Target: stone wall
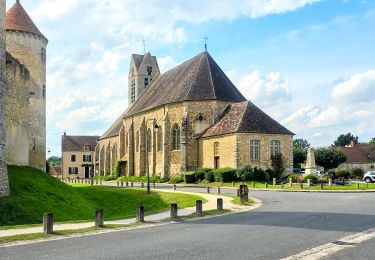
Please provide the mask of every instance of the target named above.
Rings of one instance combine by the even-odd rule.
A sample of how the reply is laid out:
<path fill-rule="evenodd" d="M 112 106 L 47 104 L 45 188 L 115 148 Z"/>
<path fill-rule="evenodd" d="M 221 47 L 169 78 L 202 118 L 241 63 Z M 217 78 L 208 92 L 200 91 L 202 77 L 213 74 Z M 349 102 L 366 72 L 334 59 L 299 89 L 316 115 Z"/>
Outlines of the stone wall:
<path fill-rule="evenodd" d="M 375 162 L 364 162 L 362 163 L 346 163 L 340 164 L 338 168 L 336 169 L 342 169 L 351 170 L 356 168 L 360 168 L 364 170 L 364 172 L 370 171 L 374 171 L 375 169 Z"/>
<path fill-rule="evenodd" d="M 29 103 L 29 113 L 25 121 L 27 121 L 29 125 L 28 139 L 29 147 L 29 165 L 38 169 L 45 170 L 46 150 L 46 53 L 47 40 L 41 37 L 28 33 L 19 32 L 8 30 L 6 33 L 6 51 L 28 69 L 31 83 L 28 97 Z M 9 108 L 13 111 L 18 112 L 18 107 L 13 108 Z"/>
<path fill-rule="evenodd" d="M 6 6 L 6 0 L 0 0 L 0 197 L 9 195 L 9 188 L 7 168 L 6 162 L 5 157 L 6 159 L 5 138 L 5 118 L 6 114 L 5 103 L 6 88 L 5 71 L 5 35 L 4 22 Z"/>

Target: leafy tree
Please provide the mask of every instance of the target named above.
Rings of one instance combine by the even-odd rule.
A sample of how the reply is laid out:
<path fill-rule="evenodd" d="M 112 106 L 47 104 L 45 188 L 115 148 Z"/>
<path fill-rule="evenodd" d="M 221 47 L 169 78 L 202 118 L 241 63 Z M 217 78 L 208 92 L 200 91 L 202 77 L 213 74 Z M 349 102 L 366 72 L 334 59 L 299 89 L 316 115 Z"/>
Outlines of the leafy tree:
<path fill-rule="evenodd" d="M 375 145 L 375 137 L 373 138 L 372 139 L 369 143 Z"/>
<path fill-rule="evenodd" d="M 325 170 L 328 170 L 336 168 L 342 163 L 346 162 L 346 158 L 344 154 L 340 148 L 336 147 L 330 147 L 328 148 L 318 148 L 315 152 L 315 158 L 317 165 L 323 166 Z"/>
<path fill-rule="evenodd" d="M 358 144 L 358 136 L 355 136 L 350 133 L 346 133 L 348 134 L 342 134 L 335 140 L 333 145 L 336 146 L 343 147 L 349 144 L 350 144 L 353 140 L 355 144 Z"/>
<path fill-rule="evenodd" d="M 303 139 L 295 139 L 293 142 L 293 158 L 294 168 L 298 168 L 300 164 L 305 162 L 307 154 L 307 150 L 310 146 L 309 142 L 307 140 Z"/>
<path fill-rule="evenodd" d="M 282 154 L 278 154 L 274 156 L 273 155 L 271 159 L 272 163 L 272 167 L 276 178 L 280 178 L 283 174 L 285 171 L 285 165 L 284 160 Z"/>
<path fill-rule="evenodd" d="M 53 166 L 61 164 L 61 158 L 56 156 L 52 156 L 48 158 L 47 161 L 49 165 L 49 166 Z"/>

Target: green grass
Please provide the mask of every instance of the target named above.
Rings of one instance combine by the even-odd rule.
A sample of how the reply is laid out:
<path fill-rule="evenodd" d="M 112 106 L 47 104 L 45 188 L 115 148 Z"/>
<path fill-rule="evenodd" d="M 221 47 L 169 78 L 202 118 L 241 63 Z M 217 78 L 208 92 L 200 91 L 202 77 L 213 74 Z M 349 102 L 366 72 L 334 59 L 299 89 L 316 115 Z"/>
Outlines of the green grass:
<path fill-rule="evenodd" d="M 357 190 L 356 188 L 356 184 L 351 184 L 353 185 L 337 186 L 334 185 L 330 186 L 326 185 L 324 186 L 324 190 Z M 253 188 L 252 183 L 254 182 L 250 181 L 246 181 L 244 182 L 234 182 L 234 186 L 232 186 L 232 182 L 228 183 L 223 183 L 224 188 L 225 187 L 233 187 L 237 188 L 243 183 L 249 186 L 249 188 Z M 300 186 L 297 184 L 292 185 L 294 186 L 289 186 L 289 184 L 285 184 L 283 189 L 290 190 L 301 190 Z M 266 187 L 265 182 L 254 181 L 255 184 L 255 188 L 261 189 L 265 189 Z M 222 184 L 218 182 L 212 182 L 214 183 L 202 184 L 198 184 L 196 185 L 201 186 L 205 187 L 207 186 L 214 187 L 221 186 Z M 306 183 L 304 183 L 304 187 L 303 188 L 307 190 L 320 190 L 320 185 L 312 186 L 308 189 Z M 272 185 L 272 182 L 268 182 L 268 189 L 281 189 L 281 185 Z M 366 190 L 366 184 L 362 183 L 360 185 L 360 190 Z M 369 184 L 367 189 L 375 189 L 375 184 Z"/>
<path fill-rule="evenodd" d="M 254 201 L 249 198 L 248 202 L 246 202 L 243 204 L 241 204 L 240 197 L 234 196 L 236 197 L 233 197 L 232 203 L 240 205 L 250 206 L 254 204 Z"/>
<path fill-rule="evenodd" d="M 137 206 L 144 205 L 146 215 L 164 211 L 170 207 L 170 203 L 178 203 L 179 208 L 194 206 L 197 199 L 205 200 L 198 196 L 174 193 L 152 192 L 149 196 L 144 189 L 126 189 L 114 187 L 81 185 L 77 185 L 69 186 L 41 171 L 28 167 L 24 167 L 8 166 L 11 193 L 11 197 L 0 198 L 0 226 L 35 224 L 42 223 L 42 217 L 43 213 L 52 212 L 55 218 L 55 222 L 71 222 L 92 221 L 94 218 L 94 213 L 96 209 L 100 208 L 104 209 L 105 216 L 105 220 L 110 220 L 135 217 L 135 210 Z"/>

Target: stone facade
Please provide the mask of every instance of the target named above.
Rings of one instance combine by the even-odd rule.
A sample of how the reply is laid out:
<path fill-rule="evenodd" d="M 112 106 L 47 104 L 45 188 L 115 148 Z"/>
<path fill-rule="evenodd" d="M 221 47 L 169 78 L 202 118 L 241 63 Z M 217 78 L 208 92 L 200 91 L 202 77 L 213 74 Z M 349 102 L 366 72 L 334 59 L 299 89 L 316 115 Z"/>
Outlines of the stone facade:
<path fill-rule="evenodd" d="M 7 126 L 7 159 L 9 164 L 20 165 L 25 165 L 37 168 L 41 170 L 45 170 L 46 153 L 46 48 L 48 41 L 39 31 L 33 23 L 19 2 L 17 1 L 8 12 L 6 18 L 6 43 L 7 61 L 6 72 L 8 83 L 8 89 L 6 97 L 7 101 L 7 116 L 6 120 Z"/>
<path fill-rule="evenodd" d="M 5 142 L 6 138 L 5 133 L 5 123 L 6 123 L 5 119 L 6 115 L 5 102 L 6 89 L 5 68 L 5 58 L 6 60 L 5 51 L 5 34 L 4 21 L 6 6 L 6 0 L 0 0 L 0 197 L 9 195 L 9 188 L 7 168 L 6 159 L 6 149 Z"/>

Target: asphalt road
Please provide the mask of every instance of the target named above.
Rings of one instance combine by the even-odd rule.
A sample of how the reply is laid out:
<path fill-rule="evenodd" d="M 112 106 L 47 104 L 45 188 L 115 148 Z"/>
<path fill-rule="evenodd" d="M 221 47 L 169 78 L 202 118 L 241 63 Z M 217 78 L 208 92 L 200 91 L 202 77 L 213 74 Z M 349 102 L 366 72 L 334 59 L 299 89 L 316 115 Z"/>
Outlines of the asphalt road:
<path fill-rule="evenodd" d="M 327 193 L 262 192 L 252 192 L 251 196 L 259 198 L 263 201 L 263 206 L 254 211 L 199 220 L 125 231 L 31 244 L 9 247 L 0 247 L 0 259 L 278 259 L 291 256 L 311 248 L 328 243 L 349 235 L 370 229 L 375 227 L 375 193 L 347 193 L 343 194 Z M 325 259 L 375 259 L 374 238 L 356 246 L 325 257 Z M 192 187 L 183 190 L 197 190 Z"/>

